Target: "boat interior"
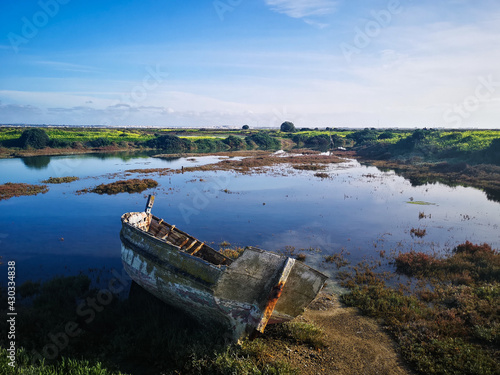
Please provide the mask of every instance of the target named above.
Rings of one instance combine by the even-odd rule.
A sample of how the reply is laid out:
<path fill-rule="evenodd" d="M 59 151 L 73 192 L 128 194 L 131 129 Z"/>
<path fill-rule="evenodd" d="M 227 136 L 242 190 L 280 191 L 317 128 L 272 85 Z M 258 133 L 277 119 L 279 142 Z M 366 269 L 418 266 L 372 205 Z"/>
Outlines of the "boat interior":
<path fill-rule="evenodd" d="M 159 239 L 177 247 L 182 251 L 205 260 L 215 265 L 228 265 L 232 263 L 231 259 L 226 257 L 203 242 L 176 228 L 176 227 L 151 214 L 139 213 L 144 215 L 144 219 L 133 223 L 130 220 L 129 223 L 135 226 L 153 236 Z"/>

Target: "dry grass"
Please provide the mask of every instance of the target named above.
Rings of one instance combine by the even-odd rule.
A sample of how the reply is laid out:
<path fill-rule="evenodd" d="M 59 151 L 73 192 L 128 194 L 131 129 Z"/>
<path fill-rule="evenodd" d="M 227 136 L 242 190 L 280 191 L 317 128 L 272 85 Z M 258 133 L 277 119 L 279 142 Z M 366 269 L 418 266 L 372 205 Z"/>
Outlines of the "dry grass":
<path fill-rule="evenodd" d="M 238 160 L 231 159 L 222 161 L 218 163 L 195 167 L 184 168 L 184 171 L 229 170 L 233 170 L 242 173 L 255 173 L 264 172 L 266 167 L 288 164 L 297 169 L 306 169 L 302 166 L 307 165 L 308 170 L 315 170 L 325 168 L 327 164 L 344 162 L 342 161 L 344 160 L 334 155 L 306 154 L 301 154 L 285 157 L 278 156 L 274 154 L 269 154 L 263 155 L 259 155 Z"/>
<path fill-rule="evenodd" d="M 6 183 L 0 186 L 0 200 L 4 200 L 9 199 L 13 197 L 22 196 L 36 195 L 40 193 L 45 194 L 50 189 L 45 185 L 34 185 L 23 183 Z"/>
<path fill-rule="evenodd" d="M 92 192 L 92 193 L 113 195 L 124 192 L 131 193 L 136 193 L 141 192 L 147 189 L 156 187 L 158 184 L 155 180 L 149 179 L 132 179 L 128 180 L 122 180 L 107 184 L 102 184 L 90 189 L 85 189 L 77 191 L 78 194 Z"/>
<path fill-rule="evenodd" d="M 79 180 L 79 177 L 69 176 L 67 177 L 51 177 L 46 180 L 41 181 L 44 183 L 59 184 L 63 183 L 67 183 Z"/>

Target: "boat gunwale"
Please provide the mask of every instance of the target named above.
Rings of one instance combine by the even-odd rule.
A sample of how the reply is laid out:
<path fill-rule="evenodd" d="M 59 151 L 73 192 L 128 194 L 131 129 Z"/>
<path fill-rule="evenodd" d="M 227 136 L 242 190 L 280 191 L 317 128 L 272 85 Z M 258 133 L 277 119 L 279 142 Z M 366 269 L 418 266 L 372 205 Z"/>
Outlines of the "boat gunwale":
<path fill-rule="evenodd" d="M 120 239 L 122 242 L 122 246 L 130 250 L 136 254 L 141 256 L 156 263 L 157 265 L 165 267 L 169 269 L 174 273 L 178 274 L 185 278 L 187 278 L 202 285 L 209 290 L 212 291 L 214 284 L 206 281 L 196 276 L 191 273 L 183 271 L 183 270 L 173 264 L 150 252 L 141 248 L 128 239 L 123 236 L 123 234 L 120 234 Z M 218 267 L 207 261 L 201 258 L 192 256 L 186 253 L 185 253 L 180 256 L 186 257 L 189 256 L 189 260 L 201 263 L 205 266 L 208 266 L 214 270 L 221 273 L 225 270 L 226 266 L 222 266 Z"/>
<path fill-rule="evenodd" d="M 220 256 L 224 258 L 224 264 L 215 264 L 205 259 L 198 256 L 193 255 L 187 252 L 182 250 L 180 246 L 174 244 L 164 239 L 159 238 L 145 230 L 138 227 L 130 223 L 125 216 L 131 214 L 140 214 L 143 212 L 127 212 L 121 216 L 122 221 L 122 225 L 125 225 L 142 235 L 145 235 L 149 237 L 159 243 L 165 245 L 165 244 L 173 248 L 182 254 L 190 259 L 203 262 L 203 263 L 208 265 L 217 270 L 222 270 L 229 266 L 234 260 L 225 256 L 219 252 L 204 243 L 203 244 L 209 249 Z M 175 230 L 181 234 L 193 240 L 199 241 L 198 239 L 175 227 L 174 231 Z M 162 220 L 154 215 L 150 214 L 153 219 Z M 146 250 L 142 250 L 143 252 L 148 253 Z M 172 225 L 164 221 L 165 224 Z M 133 246 L 138 248 L 137 244 Z M 131 242 L 129 239 L 127 242 Z"/>

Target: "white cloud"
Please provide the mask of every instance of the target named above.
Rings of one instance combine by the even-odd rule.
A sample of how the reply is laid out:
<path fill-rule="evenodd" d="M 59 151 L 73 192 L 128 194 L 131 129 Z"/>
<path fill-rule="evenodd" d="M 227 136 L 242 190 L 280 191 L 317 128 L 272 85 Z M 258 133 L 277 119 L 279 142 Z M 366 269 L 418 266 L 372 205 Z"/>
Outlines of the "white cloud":
<path fill-rule="evenodd" d="M 35 61 L 34 64 L 48 67 L 57 70 L 75 72 L 86 73 L 98 71 L 95 67 L 77 64 L 55 61 Z"/>
<path fill-rule="evenodd" d="M 270 6 L 273 11 L 285 14 L 293 18 L 300 18 L 321 16 L 325 16 L 334 13 L 337 7 L 337 1 L 329 0 L 265 0 L 266 4 Z"/>

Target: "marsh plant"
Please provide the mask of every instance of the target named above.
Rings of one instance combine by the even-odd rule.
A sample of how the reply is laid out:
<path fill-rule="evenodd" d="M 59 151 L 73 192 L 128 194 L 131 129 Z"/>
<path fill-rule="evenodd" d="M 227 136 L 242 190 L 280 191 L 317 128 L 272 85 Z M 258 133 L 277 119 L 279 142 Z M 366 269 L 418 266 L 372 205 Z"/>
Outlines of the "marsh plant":
<path fill-rule="evenodd" d="M 418 252 L 401 253 L 392 260 L 398 274 L 409 278 L 409 285 L 397 284 L 393 274 L 377 271 L 378 267 L 364 263 L 342 274 L 342 284 L 351 290 L 340 298 L 346 305 L 358 307 L 364 314 L 376 318 L 386 326 L 398 344 L 400 353 L 418 374 L 473 374 L 490 375 L 500 373 L 499 351 L 500 337 L 500 313 L 498 301 L 500 300 L 500 253 L 486 244 L 478 245 L 467 242 L 458 246 L 442 257 Z"/>

